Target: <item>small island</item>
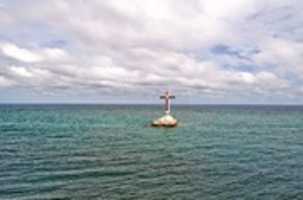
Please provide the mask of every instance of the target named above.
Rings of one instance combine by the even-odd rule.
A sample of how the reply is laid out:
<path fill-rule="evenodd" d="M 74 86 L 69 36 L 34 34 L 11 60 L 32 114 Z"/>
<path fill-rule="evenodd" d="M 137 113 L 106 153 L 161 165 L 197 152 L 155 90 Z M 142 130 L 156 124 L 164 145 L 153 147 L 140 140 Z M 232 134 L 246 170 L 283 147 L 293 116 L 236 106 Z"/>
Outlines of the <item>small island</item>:
<path fill-rule="evenodd" d="M 151 125 L 153 127 L 176 127 L 178 125 L 178 121 L 170 114 L 171 110 L 171 99 L 175 99 L 175 96 L 171 95 L 168 91 L 162 96 L 160 96 L 160 99 L 164 99 L 165 101 L 165 115 L 153 121 Z"/>

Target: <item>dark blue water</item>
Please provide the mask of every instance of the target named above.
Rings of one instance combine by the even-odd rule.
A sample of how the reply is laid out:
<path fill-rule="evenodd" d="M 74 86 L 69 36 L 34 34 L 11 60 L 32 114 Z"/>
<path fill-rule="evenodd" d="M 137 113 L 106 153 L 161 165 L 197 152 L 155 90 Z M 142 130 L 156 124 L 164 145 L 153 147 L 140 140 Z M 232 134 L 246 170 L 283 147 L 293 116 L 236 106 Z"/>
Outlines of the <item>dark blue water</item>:
<path fill-rule="evenodd" d="M 149 128 L 149 122 L 161 115 L 161 107 L 150 106 L 78 105 L 0 105 L 0 199 L 82 199 L 264 199 L 268 200 L 285 199 L 303 199 L 303 107 L 297 106 L 176 106 L 173 113 L 181 122 L 180 127 L 168 129 Z"/>

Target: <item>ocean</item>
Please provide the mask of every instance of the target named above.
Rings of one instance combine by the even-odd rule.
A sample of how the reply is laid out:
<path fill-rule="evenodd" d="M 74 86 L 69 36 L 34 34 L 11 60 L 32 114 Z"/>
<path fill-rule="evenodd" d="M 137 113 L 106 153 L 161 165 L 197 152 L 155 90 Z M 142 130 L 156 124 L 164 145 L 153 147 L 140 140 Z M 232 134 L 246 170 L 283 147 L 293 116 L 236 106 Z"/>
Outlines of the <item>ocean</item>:
<path fill-rule="evenodd" d="M 68 200 L 103 199 L 107 200 L 134 199 L 146 200 L 155 199 L 193 199 L 218 200 L 233 199 L 264 199 L 268 200 L 287 199 L 303 199 L 303 106 L 263 106 L 217 105 L 173 106 L 173 114 L 180 122 L 179 128 L 153 128 L 149 126 L 151 121 L 162 115 L 163 107 L 151 105 L 0 105 L 0 200 Z"/>

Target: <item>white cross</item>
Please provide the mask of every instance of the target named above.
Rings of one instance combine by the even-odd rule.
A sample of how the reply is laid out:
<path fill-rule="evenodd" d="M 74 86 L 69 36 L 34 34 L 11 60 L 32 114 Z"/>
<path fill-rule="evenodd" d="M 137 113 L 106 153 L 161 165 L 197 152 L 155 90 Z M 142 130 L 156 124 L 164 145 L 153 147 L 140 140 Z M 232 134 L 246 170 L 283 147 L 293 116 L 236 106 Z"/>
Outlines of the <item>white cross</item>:
<path fill-rule="evenodd" d="M 171 99 L 175 99 L 175 96 L 171 95 L 168 91 L 162 96 L 160 96 L 160 99 L 165 99 L 165 114 L 169 114 L 171 110 Z"/>

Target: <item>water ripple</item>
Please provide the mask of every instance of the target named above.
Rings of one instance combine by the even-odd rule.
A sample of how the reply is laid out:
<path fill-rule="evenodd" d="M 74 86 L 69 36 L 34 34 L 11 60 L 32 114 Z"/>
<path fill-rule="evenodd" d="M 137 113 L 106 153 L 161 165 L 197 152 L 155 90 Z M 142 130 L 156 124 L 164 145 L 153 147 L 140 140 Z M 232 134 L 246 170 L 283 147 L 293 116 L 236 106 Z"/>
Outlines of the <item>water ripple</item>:
<path fill-rule="evenodd" d="M 303 152 L 303 107 L 285 107 L 189 106 L 176 108 L 175 114 L 183 125 L 176 129 L 154 129 L 149 127 L 149 120 L 159 115 L 160 108 L 153 106 L 126 106 L 76 105 L 72 106 L 54 105 L 20 106 L 0 106 L 0 199 L 19 200 L 46 199 L 50 200 L 89 199 L 279 199 L 303 199 L 303 160 L 302 156 Z"/>

